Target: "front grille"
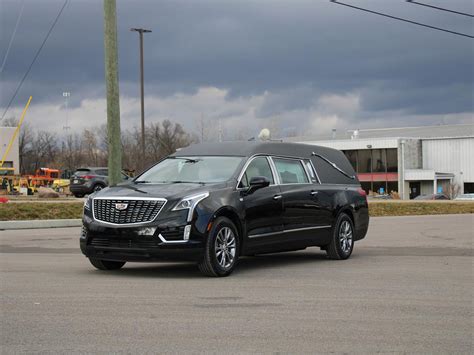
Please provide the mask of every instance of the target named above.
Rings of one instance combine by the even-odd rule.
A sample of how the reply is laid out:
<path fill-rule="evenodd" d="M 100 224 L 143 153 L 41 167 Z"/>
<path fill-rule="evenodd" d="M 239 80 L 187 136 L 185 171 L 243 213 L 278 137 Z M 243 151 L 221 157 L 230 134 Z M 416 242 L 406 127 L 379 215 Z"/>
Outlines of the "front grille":
<path fill-rule="evenodd" d="M 99 248 L 103 247 L 106 248 L 134 249 L 136 248 L 141 249 L 158 248 L 159 241 L 153 237 L 148 237 L 142 236 L 138 238 L 132 237 L 123 239 L 114 237 L 94 237 L 89 241 L 89 245 Z"/>
<path fill-rule="evenodd" d="M 116 199 L 93 199 L 93 206 L 94 218 L 99 221 L 116 224 L 121 224 L 144 223 L 153 221 L 156 217 L 166 202 L 164 199 L 142 200 Z M 116 205 L 120 205 L 117 207 L 123 207 L 125 203 L 127 206 L 123 210 L 117 209 Z"/>

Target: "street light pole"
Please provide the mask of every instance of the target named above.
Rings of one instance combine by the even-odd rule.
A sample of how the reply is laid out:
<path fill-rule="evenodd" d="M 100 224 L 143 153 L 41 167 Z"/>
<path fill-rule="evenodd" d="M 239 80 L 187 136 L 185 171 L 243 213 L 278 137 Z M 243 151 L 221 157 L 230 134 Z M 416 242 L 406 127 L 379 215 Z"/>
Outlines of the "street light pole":
<path fill-rule="evenodd" d="M 65 99 L 66 118 L 65 122 L 65 126 L 63 126 L 63 130 L 67 130 L 66 131 L 70 129 L 70 126 L 68 124 L 68 103 L 70 95 L 70 92 L 63 92 L 62 94 Z"/>
<path fill-rule="evenodd" d="M 141 103 L 141 143 L 142 159 L 142 163 L 145 164 L 145 126 L 144 103 L 144 70 L 143 47 L 143 34 L 152 32 L 153 31 L 141 28 L 131 28 L 131 31 L 139 32 L 140 54 L 140 81 Z"/>

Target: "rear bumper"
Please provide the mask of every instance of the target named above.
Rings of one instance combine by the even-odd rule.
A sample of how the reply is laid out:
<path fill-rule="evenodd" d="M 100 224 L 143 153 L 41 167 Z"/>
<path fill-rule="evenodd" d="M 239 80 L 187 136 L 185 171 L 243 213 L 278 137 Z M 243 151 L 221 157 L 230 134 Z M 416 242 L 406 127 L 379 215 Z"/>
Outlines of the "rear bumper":
<path fill-rule="evenodd" d="M 93 191 L 93 187 L 85 184 L 81 185 L 75 185 L 71 184 L 69 188 L 70 192 L 74 194 L 89 194 Z"/>

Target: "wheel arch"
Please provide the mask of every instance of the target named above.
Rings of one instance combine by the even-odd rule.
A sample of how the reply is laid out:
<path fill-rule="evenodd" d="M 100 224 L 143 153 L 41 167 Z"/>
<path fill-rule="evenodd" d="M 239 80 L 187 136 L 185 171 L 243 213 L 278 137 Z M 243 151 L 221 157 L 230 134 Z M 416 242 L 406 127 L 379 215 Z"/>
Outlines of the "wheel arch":
<path fill-rule="evenodd" d="M 242 249 L 244 237 L 243 239 L 244 228 L 241 220 L 236 210 L 230 206 L 225 206 L 223 207 L 222 207 L 214 213 L 209 223 L 213 223 L 218 217 L 225 217 L 232 221 L 235 226 L 236 226 L 239 240 L 239 254 Z"/>
<path fill-rule="evenodd" d="M 355 229 L 355 218 L 353 208 L 352 210 L 351 206 L 342 206 L 344 207 L 340 208 L 336 214 L 335 219 L 336 222 L 337 220 L 342 213 L 344 213 L 348 215 L 352 222 Z"/>

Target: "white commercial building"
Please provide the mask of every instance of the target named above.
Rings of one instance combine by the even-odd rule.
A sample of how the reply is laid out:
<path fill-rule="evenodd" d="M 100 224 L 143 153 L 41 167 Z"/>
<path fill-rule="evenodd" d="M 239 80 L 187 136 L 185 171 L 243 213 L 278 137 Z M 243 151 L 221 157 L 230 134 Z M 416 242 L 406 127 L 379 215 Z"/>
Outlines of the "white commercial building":
<path fill-rule="evenodd" d="M 356 171 L 363 188 L 368 192 L 383 194 L 397 191 L 403 199 L 413 198 L 421 194 L 426 195 L 436 193 L 450 194 L 454 191 L 461 193 L 474 193 L 474 124 L 463 124 L 461 125 L 447 125 L 378 129 L 349 131 L 340 133 L 333 131 L 331 135 L 312 137 L 292 137 L 288 141 L 325 146 L 338 149 L 344 152 Z"/>
<path fill-rule="evenodd" d="M 0 127 L 0 163 L 4 155 L 5 157 L 3 167 L 12 167 L 15 169 L 14 173 L 19 174 L 20 167 L 19 146 L 19 142 L 18 135 L 13 141 L 10 149 L 7 155 L 5 156 L 5 152 L 7 151 L 8 147 L 16 129 L 16 127 Z"/>

